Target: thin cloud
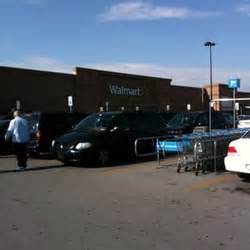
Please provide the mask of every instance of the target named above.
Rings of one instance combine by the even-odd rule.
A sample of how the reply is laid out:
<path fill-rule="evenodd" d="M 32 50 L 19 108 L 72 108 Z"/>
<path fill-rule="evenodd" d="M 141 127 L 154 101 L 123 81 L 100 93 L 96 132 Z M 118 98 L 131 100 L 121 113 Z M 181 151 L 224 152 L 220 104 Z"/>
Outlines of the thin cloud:
<path fill-rule="evenodd" d="M 202 87 L 209 84 L 209 68 L 174 67 L 170 66 L 165 66 L 153 64 L 146 64 L 124 63 L 115 63 L 111 64 L 107 63 L 108 64 L 95 64 L 85 65 L 85 67 L 110 71 L 142 75 L 157 77 L 166 78 L 172 78 L 172 85 L 190 86 L 197 87 Z M 229 78 L 236 77 L 241 79 L 241 86 L 240 91 L 250 91 L 250 72 L 246 70 L 236 69 L 229 69 L 215 68 L 214 73 L 213 82 L 218 83 L 227 84 Z"/>
<path fill-rule="evenodd" d="M 1 3 L 8 4 L 17 4 L 32 5 L 39 5 L 45 2 L 47 0 L 0 0 L 0 5 Z"/>
<path fill-rule="evenodd" d="M 18 67 L 31 69 L 38 70 L 50 71 L 54 72 L 71 73 L 73 72 L 73 66 L 67 64 L 62 61 L 48 57 L 44 56 L 33 56 L 25 58 L 24 59 L 13 62 L 2 62 L 1 65 L 3 65 L 13 67 Z"/>
<path fill-rule="evenodd" d="M 95 64 L 84 64 L 80 66 L 82 67 L 117 72 L 164 78 L 169 78 L 173 80 L 171 85 L 189 86 L 198 87 L 202 87 L 209 84 L 209 68 L 189 67 L 182 67 L 164 66 L 155 64 L 121 63 L 97 63 Z M 43 56 L 33 56 L 14 62 L 0 62 L 0 65 L 3 65 L 12 67 L 23 68 L 48 71 L 55 72 L 68 73 L 72 74 L 74 71 L 75 65 L 71 65 L 59 60 L 48 57 Z M 233 77 L 241 79 L 241 86 L 240 91 L 250 91 L 250 71 L 241 69 L 230 69 L 214 68 L 213 82 L 218 83 L 227 84 L 228 80 Z"/>
<path fill-rule="evenodd" d="M 34 5 L 38 4 L 42 4 L 43 2 L 43 0 L 23 0 L 21 1 L 27 4 L 34 4 Z"/>
<path fill-rule="evenodd" d="M 236 11 L 240 13 L 245 15 L 250 16 L 250 4 L 242 4 L 236 7 Z"/>
<path fill-rule="evenodd" d="M 195 18 L 213 16 L 221 15 L 221 13 L 217 12 L 199 11 L 186 8 L 177 7 L 163 6 L 156 6 L 150 3 L 143 1 L 130 1 L 128 2 L 122 2 L 114 5 L 110 7 L 103 13 L 99 15 L 100 21 L 126 21 L 147 20 L 170 19 L 178 19 Z"/>

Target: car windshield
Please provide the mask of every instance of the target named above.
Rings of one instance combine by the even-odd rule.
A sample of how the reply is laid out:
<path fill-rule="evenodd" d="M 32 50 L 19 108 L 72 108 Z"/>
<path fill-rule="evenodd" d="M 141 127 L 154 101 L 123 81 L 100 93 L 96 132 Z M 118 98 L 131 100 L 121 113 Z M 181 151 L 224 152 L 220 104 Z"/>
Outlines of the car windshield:
<path fill-rule="evenodd" d="M 242 137 L 243 138 L 250 138 L 250 130 L 246 132 Z"/>
<path fill-rule="evenodd" d="M 192 126 L 195 122 L 196 118 L 198 115 L 198 113 L 178 113 L 168 122 L 167 126 L 170 127 L 185 127 Z"/>
<path fill-rule="evenodd" d="M 88 116 L 78 123 L 74 128 L 74 130 L 84 130 L 95 129 L 104 130 L 108 128 L 110 126 L 111 122 L 115 116 L 115 114 L 113 113 L 101 113 L 99 114 L 93 114 Z"/>

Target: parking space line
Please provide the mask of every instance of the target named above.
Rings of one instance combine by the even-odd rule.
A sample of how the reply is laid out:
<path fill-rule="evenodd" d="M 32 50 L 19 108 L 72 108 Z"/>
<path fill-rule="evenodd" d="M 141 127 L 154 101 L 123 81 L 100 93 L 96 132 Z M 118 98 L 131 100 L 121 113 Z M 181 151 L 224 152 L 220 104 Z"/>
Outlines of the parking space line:
<path fill-rule="evenodd" d="M 184 189 L 185 192 L 191 192 L 208 188 L 212 186 L 219 185 L 228 182 L 238 179 L 237 175 L 233 174 L 228 174 L 221 176 L 217 177 L 204 181 L 194 184 Z"/>

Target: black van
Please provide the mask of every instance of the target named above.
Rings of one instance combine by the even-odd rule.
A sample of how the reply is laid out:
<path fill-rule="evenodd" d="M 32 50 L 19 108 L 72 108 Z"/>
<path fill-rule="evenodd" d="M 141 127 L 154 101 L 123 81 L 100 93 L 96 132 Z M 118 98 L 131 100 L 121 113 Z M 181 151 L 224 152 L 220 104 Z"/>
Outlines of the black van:
<path fill-rule="evenodd" d="M 58 159 L 63 162 L 68 163 L 73 161 L 85 163 L 86 162 L 96 162 L 102 165 L 104 165 L 113 159 L 130 159 L 135 157 L 135 140 L 138 138 L 165 135 L 166 133 L 166 124 L 159 113 L 147 112 L 106 112 L 104 113 L 97 113 L 90 115 L 77 124 L 74 129 L 65 134 L 54 141 L 54 149 Z"/>
<path fill-rule="evenodd" d="M 180 112 L 175 115 L 169 120 L 167 124 L 168 130 L 168 134 L 175 135 L 182 134 L 186 134 L 194 132 L 196 129 L 203 128 L 205 132 L 206 131 L 208 130 L 209 126 L 209 112 L 205 111 L 192 111 L 188 112 Z M 232 115 L 229 113 L 221 111 L 212 111 L 211 114 L 211 128 L 214 129 L 223 129 L 232 128 L 233 126 L 232 119 Z"/>
<path fill-rule="evenodd" d="M 66 113 L 62 112 L 58 113 L 34 112 L 33 113 L 25 114 L 25 118 L 28 120 L 30 127 L 30 131 L 31 139 L 28 145 L 28 151 L 31 156 L 37 156 L 42 153 L 49 153 L 51 150 L 51 142 L 57 137 L 64 133 L 68 130 L 72 128 L 72 126 L 76 124 L 89 114 L 70 113 Z"/>

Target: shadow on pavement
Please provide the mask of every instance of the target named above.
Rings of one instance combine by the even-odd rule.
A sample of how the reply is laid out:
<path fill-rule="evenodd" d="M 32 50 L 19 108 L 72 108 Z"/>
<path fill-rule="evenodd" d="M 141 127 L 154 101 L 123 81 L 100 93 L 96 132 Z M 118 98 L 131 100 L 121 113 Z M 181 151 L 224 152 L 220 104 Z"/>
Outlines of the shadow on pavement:
<path fill-rule="evenodd" d="M 87 163 L 72 162 L 69 164 L 62 164 L 49 166 L 33 167 L 27 167 L 27 169 L 21 170 L 14 169 L 10 170 L 0 170 L 0 175 L 2 174 L 15 173 L 21 172 L 38 171 L 42 171 L 51 169 L 68 168 L 73 167 L 77 168 L 94 169 L 106 168 L 115 167 L 113 168 L 119 167 L 123 167 L 127 168 L 134 164 L 139 163 L 154 161 L 157 159 L 151 157 L 147 157 L 147 158 L 132 160 L 116 160 L 111 162 L 104 165 L 92 164 Z M 13 155 L 9 155 L 5 157 L 0 157 L 1 158 L 15 158 L 15 156 Z"/>
<path fill-rule="evenodd" d="M 85 162 L 74 162 L 66 163 L 67 166 L 70 166 L 80 168 L 91 169 L 95 169 L 115 167 L 128 167 L 131 165 L 133 165 L 139 163 L 148 162 L 152 162 L 156 161 L 155 157 L 147 157 L 140 159 L 118 159 L 114 159 L 109 162 L 105 164 L 100 164 L 93 162 L 92 163 L 88 162 L 84 163 Z"/>
<path fill-rule="evenodd" d="M 56 166 L 52 166 L 36 167 L 27 167 L 27 169 L 21 170 L 14 169 L 12 170 L 0 170 L 0 174 L 13 173 L 23 172 L 36 171 L 41 171 L 51 169 L 66 168 L 69 166 L 61 165 L 54 165 Z"/>

